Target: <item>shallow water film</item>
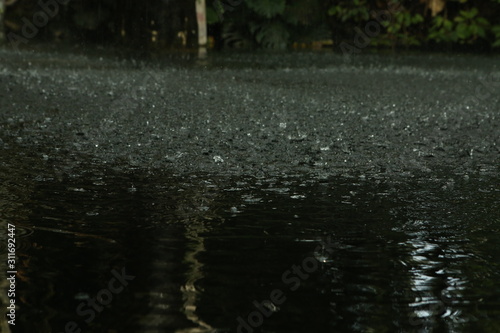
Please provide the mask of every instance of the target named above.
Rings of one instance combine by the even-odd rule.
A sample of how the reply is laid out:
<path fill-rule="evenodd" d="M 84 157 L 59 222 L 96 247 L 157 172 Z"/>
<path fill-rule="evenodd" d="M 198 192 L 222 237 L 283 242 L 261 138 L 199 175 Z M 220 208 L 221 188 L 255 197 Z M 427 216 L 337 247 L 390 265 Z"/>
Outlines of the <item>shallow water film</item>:
<path fill-rule="evenodd" d="M 397 332 L 494 332 L 500 330 L 500 249 L 499 180 L 485 170 L 477 175 L 455 174 L 443 169 L 439 177 L 410 176 L 391 180 L 377 174 L 356 174 L 312 180 L 303 175 L 268 177 L 215 177 L 208 175 L 172 175 L 155 172 L 118 171 L 87 161 L 63 173 L 50 171 L 50 160 L 37 165 L 27 156 L 9 155 L 5 149 L 0 174 L 4 180 L 0 204 L 4 219 L 15 225 L 17 264 L 16 289 L 18 293 L 15 332 L 71 332 L 81 328 L 83 332 Z M 2 260 L 2 271 L 8 269 Z"/>

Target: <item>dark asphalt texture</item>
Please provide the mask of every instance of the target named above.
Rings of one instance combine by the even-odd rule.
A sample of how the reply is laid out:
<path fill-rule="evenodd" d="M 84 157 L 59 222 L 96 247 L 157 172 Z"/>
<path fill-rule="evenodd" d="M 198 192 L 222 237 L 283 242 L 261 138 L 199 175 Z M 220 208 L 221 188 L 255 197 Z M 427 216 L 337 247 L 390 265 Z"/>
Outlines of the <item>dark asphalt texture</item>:
<path fill-rule="evenodd" d="M 16 52 L 0 49 L 0 146 L 26 154 L 45 163 L 72 165 L 87 160 L 117 167 L 166 171 L 173 174 L 204 173 L 223 175 L 291 175 L 306 173 L 318 177 L 362 173 L 393 175 L 431 175 L 443 169 L 461 173 L 499 173 L 500 141 L 500 60 L 499 56 L 445 55 L 441 54 L 377 55 L 366 53 L 348 60 L 340 55 L 331 53 L 234 53 L 210 55 L 205 61 L 188 54 L 138 60 L 122 59 L 115 56 L 84 55 L 49 52 Z"/>

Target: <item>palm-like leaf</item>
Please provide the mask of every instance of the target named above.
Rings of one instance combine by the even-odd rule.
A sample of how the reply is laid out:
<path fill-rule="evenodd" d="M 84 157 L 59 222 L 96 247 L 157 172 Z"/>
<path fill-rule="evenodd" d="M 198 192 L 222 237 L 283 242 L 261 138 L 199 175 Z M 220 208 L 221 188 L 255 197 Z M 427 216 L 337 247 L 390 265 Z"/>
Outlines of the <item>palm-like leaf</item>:
<path fill-rule="evenodd" d="M 248 6 L 250 8 L 258 14 L 263 16 L 267 18 L 271 18 L 277 15 L 283 14 L 285 9 L 286 4 L 286 0 L 246 0 L 246 3 Z"/>

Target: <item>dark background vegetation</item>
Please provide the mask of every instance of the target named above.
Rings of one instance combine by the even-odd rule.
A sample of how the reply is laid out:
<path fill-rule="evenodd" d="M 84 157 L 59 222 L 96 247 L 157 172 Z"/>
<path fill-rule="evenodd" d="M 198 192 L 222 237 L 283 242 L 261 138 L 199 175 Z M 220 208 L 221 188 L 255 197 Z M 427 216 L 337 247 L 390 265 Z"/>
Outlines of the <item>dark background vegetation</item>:
<path fill-rule="evenodd" d="M 500 49 L 500 0 L 415 0 L 409 1 L 349 0 L 207 0 L 207 16 L 210 46 L 217 48 L 263 48 L 280 49 L 309 47 L 318 48 L 330 47 L 339 48 L 343 42 L 353 46 L 357 38 L 358 44 L 366 42 L 372 47 L 462 50 L 466 49 L 485 51 Z M 55 41 L 69 43 L 101 44 L 109 46 L 161 49 L 193 48 L 197 46 L 197 26 L 195 10 L 195 0 L 71 0 L 68 4 L 60 6 L 59 14 L 50 19 L 47 25 L 41 28 L 35 39 L 39 41 Z M 41 10 L 38 0 L 7 0 L 4 25 L 8 42 L 16 34 L 22 37 L 23 17 L 31 21 L 34 13 Z M 376 21 L 376 16 L 389 8 L 396 8 L 389 17 L 385 16 Z M 368 22 L 376 22 L 380 29 L 367 31 L 367 27 L 375 28 L 374 24 L 367 26 Z M 367 32 L 371 33 L 369 37 L 359 35 Z"/>

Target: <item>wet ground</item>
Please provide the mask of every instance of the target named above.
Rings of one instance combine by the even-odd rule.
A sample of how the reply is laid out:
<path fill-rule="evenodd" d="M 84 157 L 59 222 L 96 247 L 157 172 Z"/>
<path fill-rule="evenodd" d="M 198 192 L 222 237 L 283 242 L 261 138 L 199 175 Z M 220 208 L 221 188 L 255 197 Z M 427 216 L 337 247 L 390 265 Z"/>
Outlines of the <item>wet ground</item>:
<path fill-rule="evenodd" d="M 349 60 L 330 53 L 261 54 L 220 54 L 201 60 L 191 55 L 123 60 L 117 57 L 46 52 L 0 52 L 0 202 L 2 229 L 8 223 L 16 225 L 17 293 L 16 327 L 1 323 L 2 331 L 32 332 L 184 332 L 500 332 L 500 257 L 499 106 L 500 70 L 497 58 L 480 56 L 413 55 L 365 55 Z M 9 301 L 4 292 L 0 299 L 3 304 Z"/>
<path fill-rule="evenodd" d="M 237 175 L 308 173 L 320 175 L 336 175 L 353 170 L 395 174 L 410 172 L 432 172 L 443 164 L 462 171 L 476 172 L 482 168 L 496 168 L 499 155 L 498 111 L 499 107 L 500 73 L 498 58 L 463 56 L 416 55 L 412 56 L 369 55 L 346 62 L 346 58 L 333 54 L 294 54 L 221 55 L 201 62 L 186 54 L 184 59 L 117 60 L 95 56 L 91 57 L 39 52 L 17 54 L 3 51 L 0 70 L 2 90 L 0 121 L 3 141 L 8 145 L 36 146 L 40 159 L 54 159 L 85 154 L 104 163 L 116 162 L 126 168 L 130 166 L 166 170 L 172 173 L 201 172 Z"/>

